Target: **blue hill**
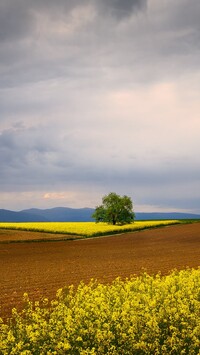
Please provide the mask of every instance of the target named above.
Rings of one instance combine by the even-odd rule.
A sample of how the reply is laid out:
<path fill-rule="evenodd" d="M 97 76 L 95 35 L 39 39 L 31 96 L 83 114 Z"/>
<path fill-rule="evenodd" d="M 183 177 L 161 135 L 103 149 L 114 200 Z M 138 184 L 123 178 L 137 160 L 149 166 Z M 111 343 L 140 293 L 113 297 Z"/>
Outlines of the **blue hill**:
<path fill-rule="evenodd" d="M 94 209 L 90 208 L 81 208 L 77 209 L 64 207 L 55 207 L 57 208 L 45 209 L 41 209 L 33 208 L 20 211 L 19 212 L 2 209 L 0 209 L 0 222 L 54 222 L 82 222 L 93 221 L 92 216 Z M 136 220 L 146 220 L 181 219 L 200 219 L 200 214 L 182 213 L 173 212 L 169 213 L 150 213 L 136 212 Z"/>

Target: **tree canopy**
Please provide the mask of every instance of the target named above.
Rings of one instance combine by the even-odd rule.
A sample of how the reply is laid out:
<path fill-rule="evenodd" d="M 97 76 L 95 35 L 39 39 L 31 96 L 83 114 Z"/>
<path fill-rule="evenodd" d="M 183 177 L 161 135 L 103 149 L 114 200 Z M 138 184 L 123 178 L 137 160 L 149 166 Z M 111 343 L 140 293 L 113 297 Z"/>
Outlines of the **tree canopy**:
<path fill-rule="evenodd" d="M 133 211 L 133 204 L 131 198 L 125 195 L 123 196 L 117 195 L 116 193 L 112 192 L 107 195 L 105 195 L 102 199 L 102 205 L 97 206 L 92 216 L 95 220 L 97 222 L 106 222 L 114 225 L 117 224 L 126 224 L 130 223 L 134 221 L 135 215 Z"/>

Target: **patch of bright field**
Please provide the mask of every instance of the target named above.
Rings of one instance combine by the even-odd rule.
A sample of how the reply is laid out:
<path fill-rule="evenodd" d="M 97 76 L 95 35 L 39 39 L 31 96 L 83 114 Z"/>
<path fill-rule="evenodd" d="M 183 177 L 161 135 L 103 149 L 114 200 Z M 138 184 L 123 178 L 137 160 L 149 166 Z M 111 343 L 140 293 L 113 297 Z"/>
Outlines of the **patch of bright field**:
<path fill-rule="evenodd" d="M 86 222 L 36 222 L 14 223 L 0 223 L 0 229 L 11 229 L 31 231 L 36 231 L 53 233 L 57 233 L 77 235 L 89 237 L 94 236 L 110 234 L 140 230 L 144 229 L 149 228 L 174 224 L 181 223 L 181 221 L 175 220 L 162 220 L 157 221 L 137 221 L 133 223 L 120 226 L 118 225 L 112 225 L 104 223 Z"/>
<path fill-rule="evenodd" d="M 34 302 L 30 300 L 28 294 L 24 292 L 24 308 L 21 314 L 15 307 L 12 312 L 12 319 L 8 322 L 0 321 L 0 351 L 2 355 L 15 354 L 83 354 L 99 355 L 108 354 L 161 354 L 165 355 L 180 354 L 199 355 L 199 302 L 200 270 L 188 269 L 179 272 L 175 271 L 164 277 L 159 274 L 151 276 L 144 272 L 140 277 L 132 277 L 123 281 L 119 278 L 115 279 L 111 284 L 107 285 L 91 280 L 88 285 L 81 283 L 76 291 L 72 286 L 57 290 L 56 299 L 50 302 L 46 296 L 43 300 Z"/>

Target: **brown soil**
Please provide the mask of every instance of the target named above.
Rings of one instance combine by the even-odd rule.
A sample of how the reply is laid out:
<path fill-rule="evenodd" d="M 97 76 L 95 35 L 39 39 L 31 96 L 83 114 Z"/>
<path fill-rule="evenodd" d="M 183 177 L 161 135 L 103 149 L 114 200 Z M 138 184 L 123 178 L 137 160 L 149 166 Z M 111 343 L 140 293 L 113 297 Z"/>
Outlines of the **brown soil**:
<path fill-rule="evenodd" d="M 92 277 L 102 282 L 110 282 L 114 279 L 119 276 L 123 278 L 139 273 L 145 269 L 149 273 L 156 273 L 160 271 L 163 274 L 167 274 L 173 269 L 182 269 L 186 267 L 192 267 L 197 268 L 200 264 L 200 223 L 195 224 L 179 225 L 112 236 L 81 240 L 53 242 L 21 243 L 0 244 L 0 303 L 1 311 L 0 316 L 6 317 L 10 315 L 10 311 L 12 307 L 20 307 L 22 304 L 22 297 L 24 292 L 28 292 L 30 298 L 34 300 L 46 295 L 49 299 L 55 298 L 56 289 L 72 284 L 77 285 L 82 280 L 87 283 Z M 17 231 L 10 231 L 14 235 Z"/>
<path fill-rule="evenodd" d="M 84 237 L 73 235 L 71 235 L 56 233 L 39 232 L 35 231 L 34 232 L 30 231 L 10 230 L 4 229 L 0 229 L 0 243 L 22 242 L 27 242 L 48 241 L 53 240 L 51 241 L 57 240 L 55 241 L 66 240 L 82 239 Z"/>

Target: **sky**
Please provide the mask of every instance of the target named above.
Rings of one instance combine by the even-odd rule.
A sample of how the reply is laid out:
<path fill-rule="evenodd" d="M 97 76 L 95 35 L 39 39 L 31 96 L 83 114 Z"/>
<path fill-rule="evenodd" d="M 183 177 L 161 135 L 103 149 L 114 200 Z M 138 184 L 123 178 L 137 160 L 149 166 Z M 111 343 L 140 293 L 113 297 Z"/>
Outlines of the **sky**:
<path fill-rule="evenodd" d="M 136 212 L 172 211 L 200 213 L 200 0 L 194 0 L 1 0 L 0 5 L 0 208 L 18 210 L 34 207 L 47 208 L 62 206 L 75 208 L 96 206 L 100 204 L 103 196 L 111 192 L 131 197 Z"/>

